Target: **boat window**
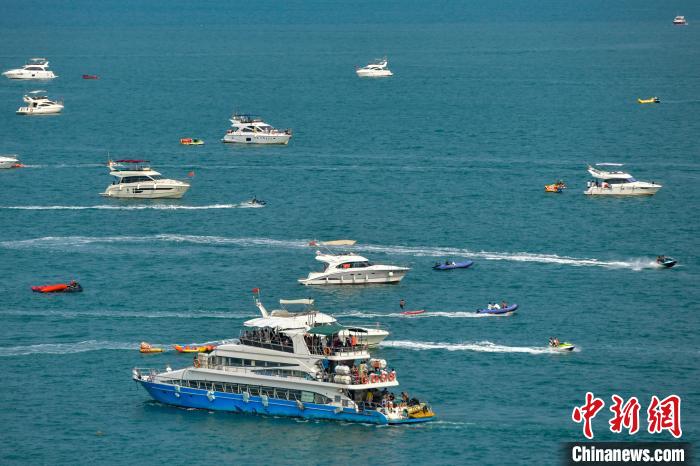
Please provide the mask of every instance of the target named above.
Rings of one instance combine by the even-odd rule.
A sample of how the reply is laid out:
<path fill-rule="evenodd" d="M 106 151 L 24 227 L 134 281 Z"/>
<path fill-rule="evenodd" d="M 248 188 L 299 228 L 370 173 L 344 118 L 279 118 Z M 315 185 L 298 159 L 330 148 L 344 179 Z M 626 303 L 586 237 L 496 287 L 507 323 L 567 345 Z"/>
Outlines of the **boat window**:
<path fill-rule="evenodd" d="M 347 269 L 352 267 L 354 263 L 348 262 L 345 263 L 340 264 L 335 268 L 342 269 Z"/>
<path fill-rule="evenodd" d="M 121 178 L 121 183 L 133 183 L 146 182 L 153 181 L 147 176 L 129 176 Z"/>
<path fill-rule="evenodd" d="M 36 71 L 43 71 L 43 68 L 38 66 L 31 66 L 26 68 L 27 70 Z"/>
<path fill-rule="evenodd" d="M 253 131 L 252 127 L 246 127 L 242 129 L 241 128 L 241 132 L 250 133 L 254 132 Z"/>
<path fill-rule="evenodd" d="M 301 401 L 304 402 L 314 402 L 314 393 L 312 392 L 302 391 L 301 394 Z"/>
<path fill-rule="evenodd" d="M 260 387 L 256 386 L 248 386 L 248 393 L 253 396 L 258 396 L 260 393 Z"/>

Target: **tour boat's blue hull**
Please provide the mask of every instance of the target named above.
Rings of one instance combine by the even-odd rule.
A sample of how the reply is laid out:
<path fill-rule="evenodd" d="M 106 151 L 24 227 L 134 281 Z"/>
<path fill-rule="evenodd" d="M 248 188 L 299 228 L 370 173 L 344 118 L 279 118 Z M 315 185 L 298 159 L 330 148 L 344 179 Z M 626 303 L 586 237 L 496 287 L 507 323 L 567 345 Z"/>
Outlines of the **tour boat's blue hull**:
<path fill-rule="evenodd" d="M 303 403 L 284 399 L 270 398 L 265 399 L 260 396 L 247 396 L 247 402 L 243 394 L 213 391 L 155 383 L 142 380 L 135 380 L 143 386 L 154 399 L 162 403 L 182 407 L 242 413 L 259 414 L 274 416 L 283 416 L 310 419 L 330 420 L 374 424 L 404 424 L 430 421 L 435 418 L 410 418 L 398 420 L 388 418 L 377 410 L 356 411 L 350 407 L 341 409 L 331 406 L 313 403 Z"/>

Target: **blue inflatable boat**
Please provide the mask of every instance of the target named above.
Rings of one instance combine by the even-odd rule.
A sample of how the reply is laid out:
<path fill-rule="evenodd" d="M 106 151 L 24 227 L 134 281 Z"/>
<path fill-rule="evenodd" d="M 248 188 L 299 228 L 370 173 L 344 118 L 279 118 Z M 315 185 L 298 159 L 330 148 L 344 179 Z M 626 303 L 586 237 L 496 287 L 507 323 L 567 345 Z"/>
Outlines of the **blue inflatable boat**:
<path fill-rule="evenodd" d="M 436 264 L 432 267 L 434 271 L 435 270 L 449 270 L 463 268 L 467 268 L 471 266 L 475 262 L 469 260 L 462 262 L 452 262 L 448 264 Z"/>
<path fill-rule="evenodd" d="M 511 313 L 518 309 L 518 304 L 512 304 L 507 307 L 499 309 L 478 309 L 475 313 L 482 314 L 486 314 L 499 315 Z"/>

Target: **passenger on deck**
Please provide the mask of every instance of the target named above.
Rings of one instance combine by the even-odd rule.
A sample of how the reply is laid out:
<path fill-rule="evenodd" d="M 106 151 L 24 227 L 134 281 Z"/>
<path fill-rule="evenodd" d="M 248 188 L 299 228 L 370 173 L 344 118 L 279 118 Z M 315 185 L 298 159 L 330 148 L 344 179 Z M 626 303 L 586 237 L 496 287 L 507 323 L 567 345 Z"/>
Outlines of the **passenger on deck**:
<path fill-rule="evenodd" d="M 504 299 L 501 304 L 501 308 L 504 309 L 508 307 L 508 305 L 506 301 Z"/>
<path fill-rule="evenodd" d="M 488 310 L 492 310 L 493 308 L 493 304 L 490 302 L 489 301 L 487 308 Z"/>
<path fill-rule="evenodd" d="M 496 309 L 497 310 L 501 309 L 501 308 L 498 303 L 495 303 L 492 308 L 492 309 Z"/>

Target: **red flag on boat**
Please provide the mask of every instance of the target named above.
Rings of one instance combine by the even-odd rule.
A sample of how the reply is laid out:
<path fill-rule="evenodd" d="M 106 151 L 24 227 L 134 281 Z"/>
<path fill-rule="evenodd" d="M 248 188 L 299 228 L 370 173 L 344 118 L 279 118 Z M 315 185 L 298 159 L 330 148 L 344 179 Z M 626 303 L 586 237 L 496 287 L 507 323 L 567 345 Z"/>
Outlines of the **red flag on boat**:
<path fill-rule="evenodd" d="M 258 288 L 253 288 L 252 291 L 254 293 L 259 293 L 260 291 L 260 289 Z"/>
<path fill-rule="evenodd" d="M 195 176 L 195 172 L 194 171 L 190 171 L 187 175 L 189 177 L 193 177 Z"/>

